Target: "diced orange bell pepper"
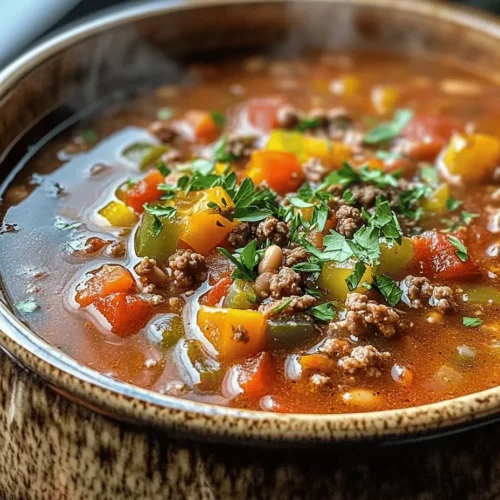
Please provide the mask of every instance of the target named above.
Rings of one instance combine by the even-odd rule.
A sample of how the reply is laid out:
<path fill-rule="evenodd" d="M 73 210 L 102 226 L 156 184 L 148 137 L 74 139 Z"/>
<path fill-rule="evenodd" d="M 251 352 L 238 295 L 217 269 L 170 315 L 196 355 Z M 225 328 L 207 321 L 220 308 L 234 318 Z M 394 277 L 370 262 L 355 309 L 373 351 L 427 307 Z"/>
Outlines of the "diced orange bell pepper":
<path fill-rule="evenodd" d="M 247 176 L 253 180 L 255 184 L 259 184 L 265 181 L 270 188 L 283 195 L 291 192 L 295 192 L 305 180 L 305 176 L 302 170 L 301 165 L 297 158 L 294 154 L 277 151 L 264 151 L 260 150 L 254 152 L 251 157 L 247 172 Z"/>
<path fill-rule="evenodd" d="M 299 357 L 299 363 L 303 371 L 314 371 L 324 373 L 331 373 L 335 371 L 336 367 L 336 362 L 324 354 L 318 353 L 314 353 L 310 354 L 304 354 Z"/>
<path fill-rule="evenodd" d="M 138 213 L 143 213 L 143 204 L 152 202 L 158 199 L 162 194 L 160 190 L 158 190 L 158 185 L 164 182 L 164 176 L 156 169 L 150 171 L 144 178 L 140 180 L 131 188 L 126 192 L 125 203 Z"/>
<path fill-rule="evenodd" d="M 201 298 L 200 302 L 205 305 L 210 306 L 214 306 L 218 305 L 221 300 L 226 296 L 230 287 L 232 283 L 232 278 L 226 277 L 213 286 L 208 293 Z"/>
<path fill-rule="evenodd" d="M 203 212 L 194 215 L 189 218 L 186 227 L 181 233 L 180 240 L 188 244 L 194 251 L 204 255 L 208 253 L 218 245 L 222 243 L 229 234 L 235 224 L 219 214 L 207 212 Z"/>
<path fill-rule="evenodd" d="M 186 113 L 185 120 L 192 126 L 196 140 L 205 143 L 209 143 L 213 141 L 218 137 L 220 130 L 217 124 L 214 120 L 210 112 L 195 110 L 191 110 Z"/>
<path fill-rule="evenodd" d="M 261 397 L 269 393 L 277 373 L 271 354 L 263 352 L 256 356 L 246 360 L 239 364 L 234 366 L 233 368 L 237 374 L 237 381 L 242 390 L 244 395 L 248 397 L 257 398 Z"/>
<path fill-rule="evenodd" d="M 103 265 L 94 276 L 87 281 L 82 289 L 78 291 L 75 299 L 81 307 L 86 307 L 96 300 L 118 292 L 126 293 L 131 291 L 135 288 L 135 283 L 131 274 L 125 267 L 118 265 Z"/>
<path fill-rule="evenodd" d="M 435 232 L 429 231 L 417 236 L 413 237 L 412 241 L 414 249 L 414 255 L 413 266 L 422 271 L 425 276 L 433 278 L 438 278 L 456 280 L 461 280 L 473 277 L 479 272 L 477 268 L 470 258 L 465 263 L 456 256 L 456 250 L 446 235 Z"/>
<path fill-rule="evenodd" d="M 244 358 L 262 351 L 265 347 L 266 333 L 266 321 L 264 315 L 256 311 L 201 306 L 198 315 L 198 325 L 205 336 L 212 344 L 218 352 L 221 361 L 232 361 Z"/>
<path fill-rule="evenodd" d="M 125 293 L 115 293 L 96 300 L 94 304 L 96 308 L 110 324 L 112 332 L 121 337 L 127 337 L 135 334 L 146 324 L 152 312 L 152 307 L 146 302 L 138 296 Z"/>

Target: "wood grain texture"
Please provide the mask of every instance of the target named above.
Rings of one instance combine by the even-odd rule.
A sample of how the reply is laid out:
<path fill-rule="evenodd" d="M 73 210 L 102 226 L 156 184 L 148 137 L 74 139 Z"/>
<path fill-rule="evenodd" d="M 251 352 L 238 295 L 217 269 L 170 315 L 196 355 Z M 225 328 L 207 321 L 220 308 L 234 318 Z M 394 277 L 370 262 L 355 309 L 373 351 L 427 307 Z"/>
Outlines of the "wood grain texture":
<path fill-rule="evenodd" d="M 455 436 L 428 442 L 382 448 L 378 446 L 338 446 L 323 450 L 286 449 L 274 450 L 172 440 L 165 434 L 150 428 L 121 424 L 87 409 L 56 394 L 41 381 L 17 366 L 5 354 L 0 355 L 0 499 L 69 500 L 78 499 L 156 499 L 295 498 L 474 499 L 500 498 L 500 425 L 492 425 Z"/>

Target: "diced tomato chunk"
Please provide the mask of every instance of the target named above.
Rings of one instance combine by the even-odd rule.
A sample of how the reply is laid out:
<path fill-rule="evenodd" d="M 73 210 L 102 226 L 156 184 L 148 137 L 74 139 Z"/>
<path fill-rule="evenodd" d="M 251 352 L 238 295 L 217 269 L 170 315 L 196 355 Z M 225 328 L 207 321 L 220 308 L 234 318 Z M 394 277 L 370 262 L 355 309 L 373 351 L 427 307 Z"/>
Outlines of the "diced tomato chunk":
<path fill-rule="evenodd" d="M 278 122 L 277 115 L 278 111 L 284 104 L 283 100 L 278 98 L 256 98 L 248 101 L 246 108 L 249 123 L 255 128 L 264 132 L 268 132 L 274 128 L 278 128 Z"/>
<path fill-rule="evenodd" d="M 217 306 L 223 297 L 224 298 L 227 294 L 232 282 L 231 278 L 227 277 L 221 280 L 215 285 L 213 286 L 207 294 L 203 296 L 200 302 L 205 305 L 212 306 Z"/>
<path fill-rule="evenodd" d="M 125 293 L 115 293 L 96 300 L 94 304 L 96 308 L 110 324 L 112 332 L 121 337 L 125 337 L 133 335 L 139 331 L 147 322 L 152 312 L 152 307 L 146 302 L 138 296 Z"/>
<path fill-rule="evenodd" d="M 158 185 L 164 183 L 164 176 L 156 169 L 151 171 L 142 179 L 137 182 L 132 188 L 127 191 L 125 200 L 127 205 L 129 205 L 136 213 L 143 213 L 143 204 L 155 201 L 160 197 L 161 193 L 158 189 Z"/>
<path fill-rule="evenodd" d="M 406 150 L 406 154 L 412 158 L 419 161 L 433 161 L 447 143 L 453 134 L 463 129 L 463 122 L 455 118 L 436 116 L 418 116 L 413 118 L 403 131 L 401 136 L 411 141 Z"/>
<path fill-rule="evenodd" d="M 217 124 L 214 120 L 211 113 L 206 111 L 192 110 L 186 113 L 185 117 L 186 121 L 190 124 L 193 129 L 195 138 L 197 140 L 204 143 L 210 143 L 216 139 L 220 132 L 219 126 Z"/>
<path fill-rule="evenodd" d="M 414 264 L 427 277 L 449 279 L 466 279 L 477 275 L 478 269 L 476 265 L 470 259 L 463 263 L 456 254 L 456 249 L 446 235 L 439 233 L 429 231 L 412 238 L 414 250 Z"/>
<path fill-rule="evenodd" d="M 105 265 L 98 270 L 96 274 L 85 283 L 82 289 L 78 291 L 75 299 L 81 307 L 86 307 L 96 300 L 107 296 L 111 294 L 123 292 L 124 293 L 132 291 L 135 287 L 135 283 L 131 274 L 125 267 L 118 265 Z"/>
<path fill-rule="evenodd" d="M 237 374 L 237 381 L 245 396 L 252 397 L 260 397 L 268 393 L 277 374 L 272 355 L 266 352 L 263 352 L 258 355 L 248 359 L 234 367 Z"/>

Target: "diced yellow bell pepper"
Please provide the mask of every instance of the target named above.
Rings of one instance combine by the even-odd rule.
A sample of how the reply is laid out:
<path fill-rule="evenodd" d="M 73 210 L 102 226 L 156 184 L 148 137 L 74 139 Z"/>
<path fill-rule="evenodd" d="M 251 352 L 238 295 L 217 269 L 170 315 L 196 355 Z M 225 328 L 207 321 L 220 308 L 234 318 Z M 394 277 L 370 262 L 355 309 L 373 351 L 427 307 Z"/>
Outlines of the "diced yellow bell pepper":
<path fill-rule="evenodd" d="M 98 211 L 98 213 L 108 221 L 111 226 L 118 227 L 130 227 L 134 225 L 137 221 L 137 217 L 133 211 L 126 205 L 120 202 L 112 201 Z"/>
<path fill-rule="evenodd" d="M 348 145 L 341 143 L 333 142 L 327 139 L 319 138 L 306 135 L 299 132 L 279 130 L 275 130 L 271 132 L 266 148 L 267 150 L 287 152 L 295 154 L 301 163 L 312 157 L 317 158 L 323 161 L 333 168 L 339 168 L 344 161 L 348 160 L 351 156 L 351 149 Z"/>
<path fill-rule="evenodd" d="M 326 262 L 323 266 L 318 283 L 321 289 L 334 299 L 341 301 L 344 301 L 350 291 L 345 280 L 354 270 L 355 261 L 350 260 L 342 263 L 333 262 Z M 354 292 L 360 292 L 363 290 L 362 283 L 373 283 L 373 275 L 371 266 L 367 266 L 358 288 Z"/>
<path fill-rule="evenodd" d="M 201 305 L 197 319 L 199 328 L 219 353 L 219 360 L 224 361 L 232 361 L 244 358 L 262 351 L 265 347 L 266 335 L 266 321 L 264 315 L 257 311 L 210 307 Z"/>
<path fill-rule="evenodd" d="M 196 213 L 190 217 L 186 217 L 184 221 L 184 228 L 181 232 L 180 239 L 192 247 L 193 250 L 203 255 L 207 254 L 215 247 L 223 242 L 234 226 L 234 223 L 219 214 L 205 211 L 205 212 Z"/>
<path fill-rule="evenodd" d="M 346 75 L 341 78 L 335 80 L 330 83 L 330 89 L 332 93 L 346 97 L 351 97 L 358 93 L 360 89 L 361 85 L 361 81 L 356 77 L 352 75 Z"/>
<path fill-rule="evenodd" d="M 222 211 L 230 210 L 234 210 L 234 204 L 227 192 L 221 186 L 210 188 L 204 191 L 194 192 L 189 194 L 188 197 L 192 195 L 194 203 L 189 209 L 189 213 L 195 214 L 207 211 L 213 211 L 208 204 L 215 203 L 220 207 Z"/>
<path fill-rule="evenodd" d="M 461 177 L 462 181 L 469 183 L 479 183 L 488 179 L 499 162 L 500 156 L 500 140 L 493 136 L 485 134 L 461 134 L 453 136 L 445 152 L 444 159 L 444 163 L 449 173 Z"/>
<path fill-rule="evenodd" d="M 448 199 L 450 195 L 449 185 L 445 183 L 442 183 L 433 191 L 431 195 L 427 198 L 422 199 L 420 204 L 422 208 L 425 212 L 440 213 L 446 211 L 446 204 Z"/>
<path fill-rule="evenodd" d="M 395 276 L 400 271 L 406 268 L 412 260 L 414 255 L 414 250 L 411 238 L 403 237 L 400 245 L 396 243 L 389 247 L 386 243 L 381 243 L 381 254 L 379 258 L 379 263 L 375 269 L 375 274 L 387 274 L 390 276 Z"/>
<path fill-rule="evenodd" d="M 395 88 L 387 86 L 378 86 L 373 88 L 371 94 L 371 98 L 372 104 L 377 113 L 384 115 L 390 114 L 392 113 L 400 98 L 400 94 Z"/>

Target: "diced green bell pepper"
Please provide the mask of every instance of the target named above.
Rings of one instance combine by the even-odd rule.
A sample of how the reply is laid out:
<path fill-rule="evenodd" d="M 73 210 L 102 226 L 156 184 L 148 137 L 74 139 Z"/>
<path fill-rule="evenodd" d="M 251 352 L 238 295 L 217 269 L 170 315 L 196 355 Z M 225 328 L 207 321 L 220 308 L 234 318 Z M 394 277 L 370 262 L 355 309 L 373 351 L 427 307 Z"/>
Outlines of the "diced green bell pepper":
<path fill-rule="evenodd" d="M 492 286 L 478 285 L 472 285 L 468 286 L 462 286 L 463 293 L 467 298 L 467 303 L 476 304 L 500 304 L 500 290 Z"/>
<path fill-rule="evenodd" d="M 145 142 L 139 142 L 133 144 L 123 151 L 123 156 L 133 163 L 137 164 L 141 171 L 143 170 L 158 160 L 166 152 L 168 148 L 163 145 L 153 144 Z"/>
<path fill-rule="evenodd" d="M 269 345 L 272 347 L 284 347 L 293 345 L 312 338 L 316 333 L 314 322 L 308 315 L 298 315 L 288 316 L 286 315 L 268 320 L 267 330 Z"/>
<path fill-rule="evenodd" d="M 139 257 L 143 257 L 147 256 L 155 259 L 159 262 L 165 262 L 176 250 L 181 232 L 182 227 L 179 221 L 175 218 L 172 220 L 162 220 L 163 226 L 158 236 L 154 237 L 154 230 L 153 228 L 155 217 L 148 213 L 144 213 L 142 219 L 135 236 L 135 249 L 136 253 Z"/>
<path fill-rule="evenodd" d="M 237 278 L 231 285 L 225 298 L 222 307 L 234 309 L 252 309 L 252 307 L 257 301 L 255 292 L 251 283 Z"/>
<path fill-rule="evenodd" d="M 185 352 L 189 366 L 186 367 L 194 384 L 204 390 L 216 390 L 221 382 L 221 366 L 217 361 L 206 354 L 200 341 L 193 339 L 182 340 L 182 348 Z"/>

